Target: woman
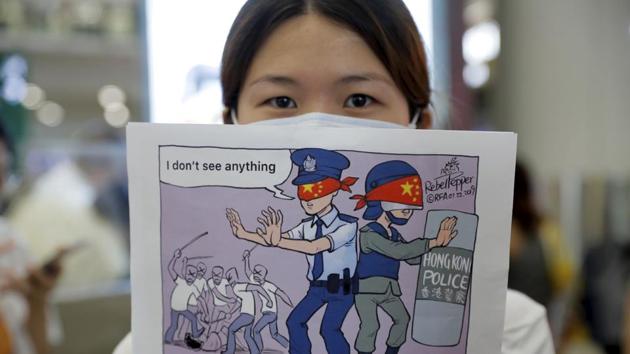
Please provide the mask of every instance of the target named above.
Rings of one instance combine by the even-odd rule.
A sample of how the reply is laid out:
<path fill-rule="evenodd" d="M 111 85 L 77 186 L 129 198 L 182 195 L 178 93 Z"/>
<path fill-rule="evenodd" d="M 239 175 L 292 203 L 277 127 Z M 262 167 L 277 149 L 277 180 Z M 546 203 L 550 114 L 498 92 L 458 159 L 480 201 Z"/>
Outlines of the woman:
<path fill-rule="evenodd" d="M 241 123 L 250 123 L 273 118 L 283 118 L 311 112 L 319 112 L 388 122 L 405 126 L 412 121 L 422 128 L 430 128 L 431 116 L 428 108 L 430 101 L 430 87 L 426 57 L 422 41 L 412 18 L 402 1 L 316 1 L 294 0 L 290 1 L 248 1 L 239 13 L 229 34 L 224 51 L 221 78 L 225 109 L 224 119 L 226 123 L 234 123 L 234 117 Z"/>
<path fill-rule="evenodd" d="M 411 15 L 402 0 L 283 0 L 250 0 L 243 7 L 237 17 L 228 36 L 222 62 L 221 80 L 223 88 L 224 120 L 226 124 L 266 123 L 271 124 L 306 124 L 325 125 L 430 128 L 432 119 L 429 109 L 431 92 L 426 57 L 422 41 Z M 356 348 L 363 352 L 373 352 L 375 348 Z M 346 346 L 337 353 L 347 352 Z M 400 348 L 392 348 L 389 352 L 395 352 Z M 536 353 L 549 353 L 545 349 Z"/>

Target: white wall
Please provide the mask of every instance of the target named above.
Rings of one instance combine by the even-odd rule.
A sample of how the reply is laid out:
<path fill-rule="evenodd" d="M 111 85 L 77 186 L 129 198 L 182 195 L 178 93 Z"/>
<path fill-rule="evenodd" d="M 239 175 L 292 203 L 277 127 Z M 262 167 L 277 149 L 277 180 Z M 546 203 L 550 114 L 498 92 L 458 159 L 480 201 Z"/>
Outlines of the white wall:
<path fill-rule="evenodd" d="M 576 174 L 582 176 L 630 176 L 630 0 L 528 0 L 524 1 L 504 0 L 499 3 L 499 19 L 502 31 L 502 49 L 496 86 L 496 93 L 492 98 L 494 124 L 501 129 L 516 131 L 519 135 L 519 153 L 532 167 L 538 176 L 544 179 Z"/>

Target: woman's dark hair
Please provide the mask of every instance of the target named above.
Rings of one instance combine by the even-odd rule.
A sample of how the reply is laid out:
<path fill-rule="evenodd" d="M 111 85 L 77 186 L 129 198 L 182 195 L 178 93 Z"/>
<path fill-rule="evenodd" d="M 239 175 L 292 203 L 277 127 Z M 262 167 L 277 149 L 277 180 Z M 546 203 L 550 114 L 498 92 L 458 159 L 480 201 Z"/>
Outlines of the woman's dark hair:
<path fill-rule="evenodd" d="M 241 88 L 255 55 L 271 33 L 283 23 L 292 18 L 309 13 L 316 13 L 347 27 L 360 35 L 388 70 L 394 81 L 408 100 L 411 118 L 415 110 L 426 108 L 430 102 L 430 86 L 427 61 L 422 40 L 411 15 L 402 0 L 249 0 L 241 9 L 233 24 L 228 36 L 222 57 L 221 82 L 223 90 L 224 122 L 230 122 L 230 110 L 236 109 Z"/>
<path fill-rule="evenodd" d="M 525 167 L 519 162 L 517 162 L 515 172 L 514 194 L 513 205 L 513 221 L 517 223 L 523 230 L 530 234 L 535 233 L 539 224 L 540 216 L 535 206 L 532 193 L 529 174 Z"/>

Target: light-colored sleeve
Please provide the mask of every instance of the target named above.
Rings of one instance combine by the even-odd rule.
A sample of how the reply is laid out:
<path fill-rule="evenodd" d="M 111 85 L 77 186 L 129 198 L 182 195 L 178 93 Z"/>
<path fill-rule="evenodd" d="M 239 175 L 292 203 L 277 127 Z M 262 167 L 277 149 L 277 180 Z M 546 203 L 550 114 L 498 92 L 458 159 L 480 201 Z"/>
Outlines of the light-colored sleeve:
<path fill-rule="evenodd" d="M 547 321 L 546 311 L 544 307 L 525 295 L 516 291 L 508 289 L 507 293 L 505 318 L 502 345 L 502 354 L 528 354 L 532 353 L 541 354 L 555 354 L 555 350 L 549 325 Z"/>
<path fill-rule="evenodd" d="M 303 239 L 304 237 L 304 223 L 302 222 L 290 230 L 286 232 L 290 239 Z"/>
<path fill-rule="evenodd" d="M 429 241 L 426 239 L 416 239 L 408 243 L 401 238 L 401 242 L 397 242 L 387 239 L 372 231 L 363 231 L 364 229 L 361 230 L 360 237 L 361 250 L 366 253 L 372 252 L 373 251 L 397 260 L 409 260 L 412 264 L 420 264 L 421 256 L 429 251 Z M 412 260 L 418 261 L 416 263 Z"/>
<path fill-rule="evenodd" d="M 237 293 L 239 293 L 247 290 L 246 289 L 247 284 L 245 283 L 237 283 L 232 287 L 234 292 Z"/>
<path fill-rule="evenodd" d="M 200 291 L 197 287 L 198 286 L 192 285 L 191 288 L 192 290 L 192 294 L 197 298 L 199 298 L 201 296 L 201 292 Z"/>
<path fill-rule="evenodd" d="M 335 230 L 325 235 L 329 240 L 331 244 L 330 252 L 332 252 L 354 240 L 355 240 L 357 232 L 358 227 L 356 222 L 343 224 Z"/>
<path fill-rule="evenodd" d="M 198 292 L 202 292 L 207 289 L 207 282 L 205 280 L 202 282 L 195 281 L 194 286 L 200 291 Z"/>
<path fill-rule="evenodd" d="M 278 289 L 278 288 L 275 284 L 271 283 L 270 284 L 269 288 L 271 292 L 275 294 Z"/>

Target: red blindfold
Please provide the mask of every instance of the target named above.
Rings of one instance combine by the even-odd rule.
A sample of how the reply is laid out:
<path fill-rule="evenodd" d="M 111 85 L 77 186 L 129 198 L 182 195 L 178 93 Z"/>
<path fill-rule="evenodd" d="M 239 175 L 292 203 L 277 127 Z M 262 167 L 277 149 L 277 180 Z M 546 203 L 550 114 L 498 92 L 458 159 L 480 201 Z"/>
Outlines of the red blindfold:
<path fill-rule="evenodd" d="M 341 189 L 344 191 L 351 192 L 350 186 L 351 186 L 359 179 L 355 177 L 346 177 L 341 181 L 331 178 L 327 178 L 321 181 L 307 184 L 298 185 L 298 198 L 301 200 L 308 201 L 322 197 Z"/>

